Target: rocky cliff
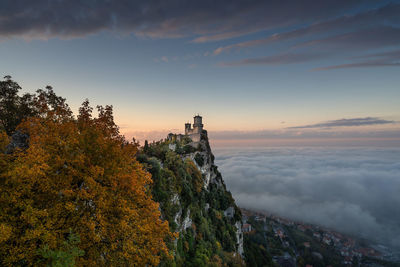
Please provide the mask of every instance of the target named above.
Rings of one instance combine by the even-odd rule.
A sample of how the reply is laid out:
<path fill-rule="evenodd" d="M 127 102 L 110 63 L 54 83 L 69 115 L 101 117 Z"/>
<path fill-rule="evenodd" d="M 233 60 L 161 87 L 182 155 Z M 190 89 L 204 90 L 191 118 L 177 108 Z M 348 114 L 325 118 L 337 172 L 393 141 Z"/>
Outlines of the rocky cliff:
<path fill-rule="evenodd" d="M 222 176 L 214 162 L 214 158 L 208 140 L 207 133 L 204 129 L 199 142 L 194 142 L 188 137 L 170 135 L 167 139 L 150 144 L 146 143 L 138 157 L 139 161 L 144 164 L 153 177 L 153 195 L 155 200 L 159 202 L 163 217 L 169 221 L 171 230 L 178 233 L 179 237 L 171 243 L 170 247 L 174 254 L 174 260 L 167 260 L 162 264 L 174 266 L 205 266 L 216 262 L 225 263 L 231 266 L 241 265 L 243 254 L 243 238 L 241 218 L 241 213 L 230 193 L 226 188 Z"/>

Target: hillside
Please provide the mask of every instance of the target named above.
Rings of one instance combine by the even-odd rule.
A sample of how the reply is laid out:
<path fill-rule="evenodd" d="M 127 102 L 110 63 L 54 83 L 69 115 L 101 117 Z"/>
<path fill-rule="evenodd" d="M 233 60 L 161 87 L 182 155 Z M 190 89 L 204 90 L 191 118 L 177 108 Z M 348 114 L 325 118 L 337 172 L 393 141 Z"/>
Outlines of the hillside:
<path fill-rule="evenodd" d="M 164 261 L 161 265 L 172 266 L 222 266 L 226 264 L 230 266 L 242 266 L 243 248 L 243 235 L 241 229 L 241 214 L 232 197 L 231 193 L 227 190 L 221 175 L 214 163 L 214 158 L 208 140 L 207 131 L 202 130 L 199 141 L 195 142 L 188 136 L 170 134 L 166 139 L 149 144 L 145 143 L 137 158 L 152 175 L 153 181 L 152 189 L 154 200 L 160 203 L 162 217 L 168 221 L 171 231 L 178 233 L 178 239 L 168 245 L 174 252 L 174 259 Z"/>
<path fill-rule="evenodd" d="M 7 75 L 0 84 L 0 266 L 240 266 L 244 265 L 241 215 L 217 168 L 200 116 L 195 117 L 196 122 L 193 129 L 185 125 L 186 135 L 169 135 L 167 139 L 140 147 L 138 143 L 126 140 L 115 123 L 112 106 L 96 106 L 96 113 L 87 100 L 80 106 L 78 114 L 74 115 L 64 98 L 56 95 L 50 86 L 32 93 L 19 94 L 21 87 Z"/>

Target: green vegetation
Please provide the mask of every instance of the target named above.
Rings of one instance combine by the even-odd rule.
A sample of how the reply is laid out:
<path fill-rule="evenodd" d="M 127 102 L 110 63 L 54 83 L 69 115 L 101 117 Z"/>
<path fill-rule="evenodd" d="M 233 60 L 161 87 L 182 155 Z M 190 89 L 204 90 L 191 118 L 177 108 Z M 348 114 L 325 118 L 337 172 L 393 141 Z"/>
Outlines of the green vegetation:
<path fill-rule="evenodd" d="M 198 153 L 197 152 L 194 158 L 198 166 L 202 167 L 204 164 L 204 159 L 202 155 Z"/>
<path fill-rule="evenodd" d="M 199 150 L 202 146 L 195 148 L 190 144 L 191 140 L 185 139 L 179 141 L 175 140 L 171 141 L 166 140 L 148 144 L 136 157 L 152 175 L 153 182 L 152 189 L 153 197 L 160 205 L 163 217 L 169 222 L 171 231 L 180 232 L 177 240 L 174 260 L 166 259 L 162 262 L 162 266 L 241 266 L 243 263 L 235 253 L 237 244 L 235 222 L 241 219 L 241 212 L 236 206 L 230 193 L 226 189 L 219 172 L 215 168 L 211 169 L 217 172 L 217 178 L 220 184 L 211 183 L 206 191 L 204 187 L 204 178 L 188 155 Z M 224 216 L 224 210 L 233 206 L 235 210 L 235 216 L 231 219 Z M 182 222 L 190 213 L 191 224 L 186 230 L 182 229 Z M 204 166 L 204 157 L 197 153 L 194 158 L 198 166 Z M 168 145 L 172 143 L 176 145 L 175 151 L 169 150 Z M 175 248 L 172 241 L 169 248 Z"/>
<path fill-rule="evenodd" d="M 57 250 L 51 250 L 47 244 L 42 248 L 38 250 L 38 254 L 46 260 L 42 260 L 43 263 L 46 263 L 47 266 L 56 267 L 66 267 L 75 266 L 75 259 L 85 254 L 83 250 L 79 249 L 80 238 L 70 230 L 67 240 L 62 243 L 61 249 Z"/>
<path fill-rule="evenodd" d="M 160 259 L 169 257 L 168 242 L 175 237 L 169 230 L 168 223 L 162 220 L 158 204 L 153 200 L 150 189 L 152 183 L 151 176 L 136 159 L 138 144 L 134 142 L 128 142 L 119 132 L 119 128 L 114 122 L 112 106 L 97 106 L 97 113 L 95 117 L 92 108 L 86 100 L 79 109 L 79 114 L 75 117 L 64 99 L 56 95 L 49 86 L 44 90 L 37 90 L 36 94 L 19 96 L 17 91 L 21 88 L 7 76 L 0 84 L 0 266 L 133 266 L 158 266 Z"/>
<path fill-rule="evenodd" d="M 317 241 L 312 237 L 312 233 L 308 231 L 307 232 L 303 232 L 291 227 L 287 227 L 285 228 L 294 240 L 296 244 L 297 249 L 301 255 L 300 261 L 303 261 L 314 266 L 325 266 L 329 265 L 336 266 L 341 264 L 342 258 L 335 249 L 331 246 L 323 244 Z M 323 257 L 323 259 L 320 259 L 312 254 L 314 252 L 319 252 Z M 310 248 L 303 247 L 304 242 L 310 242 Z"/>

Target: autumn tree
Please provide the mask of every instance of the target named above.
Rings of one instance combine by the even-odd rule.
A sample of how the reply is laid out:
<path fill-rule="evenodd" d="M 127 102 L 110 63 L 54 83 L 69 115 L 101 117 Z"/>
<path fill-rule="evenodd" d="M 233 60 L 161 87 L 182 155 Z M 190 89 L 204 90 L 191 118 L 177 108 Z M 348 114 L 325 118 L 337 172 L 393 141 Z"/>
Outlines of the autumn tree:
<path fill-rule="evenodd" d="M 19 92 L 21 88 L 16 82 L 11 79 L 11 76 L 5 76 L 3 81 L 0 81 L 0 126 L 8 135 L 12 134 L 17 126 L 24 118 L 29 116 L 33 114 L 33 109 L 31 108 L 33 95 L 29 94 L 24 94 L 23 96 L 19 96 L 18 92 Z"/>
<path fill-rule="evenodd" d="M 51 86 L 48 86 L 44 89 L 38 89 L 35 94 L 26 93 L 20 96 L 18 92 L 22 89 L 18 83 L 12 80 L 11 76 L 5 76 L 3 81 L 0 81 L 0 129 L 4 130 L 9 136 L 13 133 L 18 125 L 26 118 L 38 116 L 47 116 L 50 111 L 54 115 L 63 116 L 67 115 L 71 117 L 72 113 L 67 104 L 66 99 L 56 95 Z"/>
<path fill-rule="evenodd" d="M 75 263 L 79 266 L 133 266 L 158 265 L 161 256 L 169 253 L 164 241 L 171 237 L 167 222 L 161 221 L 158 203 L 153 201 L 150 192 L 151 177 L 136 160 L 137 144 L 125 141 L 114 121 L 111 106 L 97 106 L 97 117 L 93 117 L 93 109 L 86 100 L 81 107 L 77 119 L 74 118 L 64 99 L 57 97 L 50 87 L 34 96 L 33 105 L 36 114 L 23 119 L 16 129 L 29 135 L 29 146 L 26 150 L 18 149 L 10 154 L 4 153 L 10 138 L 4 132 L 0 133 L 0 224 L 0 266 L 28 266 L 44 264 L 43 251 L 61 251 L 72 233 L 80 238 L 80 242 L 75 244 L 82 253 L 76 255 Z"/>

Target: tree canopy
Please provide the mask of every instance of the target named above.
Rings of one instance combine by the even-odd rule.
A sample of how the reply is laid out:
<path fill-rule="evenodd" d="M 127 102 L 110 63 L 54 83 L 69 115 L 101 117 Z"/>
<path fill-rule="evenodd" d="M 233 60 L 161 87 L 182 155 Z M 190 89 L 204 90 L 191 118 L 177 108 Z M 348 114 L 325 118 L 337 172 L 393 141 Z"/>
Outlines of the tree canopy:
<path fill-rule="evenodd" d="M 51 87 L 39 91 L 34 95 L 18 96 L 19 85 L 7 77 L 1 82 L 0 111 L 0 121 L 3 129 L 0 134 L 0 265 L 9 266 L 56 265 L 54 261 L 60 255 L 76 257 L 73 261 L 79 266 L 133 266 L 158 265 L 161 256 L 169 253 L 164 241 L 172 237 L 167 222 L 161 221 L 158 203 L 154 202 L 149 191 L 151 181 L 151 176 L 136 159 L 138 144 L 124 140 L 113 118 L 112 106 L 97 106 L 97 117 L 93 116 L 93 109 L 87 100 L 83 103 L 76 119 L 63 98 L 56 96 Z M 17 149 L 11 153 L 5 153 L 11 141 L 10 134 L 16 131 L 29 135 L 29 146 L 25 149 Z"/>

